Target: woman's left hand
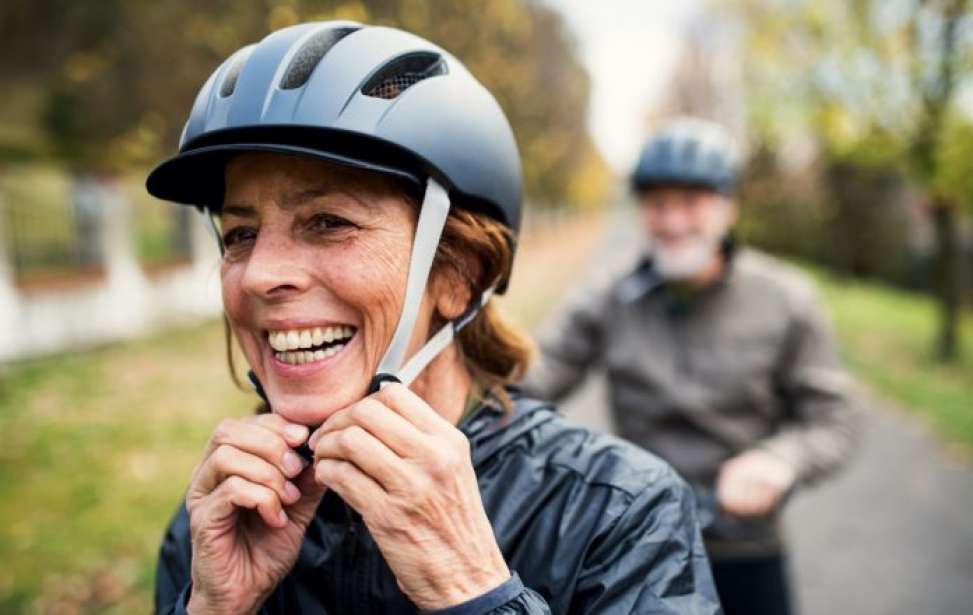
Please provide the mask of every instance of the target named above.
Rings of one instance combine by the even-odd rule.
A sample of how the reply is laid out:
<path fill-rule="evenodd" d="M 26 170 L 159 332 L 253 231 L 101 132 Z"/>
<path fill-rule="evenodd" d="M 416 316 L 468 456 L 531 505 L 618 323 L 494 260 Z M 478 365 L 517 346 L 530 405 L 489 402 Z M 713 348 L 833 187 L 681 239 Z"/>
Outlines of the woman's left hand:
<path fill-rule="evenodd" d="M 511 577 L 483 507 L 466 436 L 402 384 L 388 384 L 378 392 L 332 415 L 308 440 L 315 456 L 315 478 L 333 491 L 359 513 L 395 575 L 402 591 L 422 610 L 434 610 L 456 605 L 493 589 Z"/>

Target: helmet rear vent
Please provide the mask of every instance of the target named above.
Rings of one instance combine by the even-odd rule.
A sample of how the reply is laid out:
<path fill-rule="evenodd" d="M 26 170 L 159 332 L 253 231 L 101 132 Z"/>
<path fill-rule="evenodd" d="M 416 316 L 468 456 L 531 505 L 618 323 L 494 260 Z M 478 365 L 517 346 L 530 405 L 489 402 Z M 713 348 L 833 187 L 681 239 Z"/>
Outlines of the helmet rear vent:
<path fill-rule="evenodd" d="M 291 60 L 280 83 L 280 89 L 296 89 L 306 84 L 312 72 L 327 52 L 344 37 L 361 28 L 355 27 L 341 27 L 324 29 L 314 34 L 304 43 Z"/>
<path fill-rule="evenodd" d="M 403 56 L 389 62 L 369 79 L 360 91 L 367 96 L 390 100 L 396 98 L 404 91 L 413 85 L 428 78 L 446 74 L 447 70 L 445 62 L 439 54 L 426 52 L 421 52 Z"/>

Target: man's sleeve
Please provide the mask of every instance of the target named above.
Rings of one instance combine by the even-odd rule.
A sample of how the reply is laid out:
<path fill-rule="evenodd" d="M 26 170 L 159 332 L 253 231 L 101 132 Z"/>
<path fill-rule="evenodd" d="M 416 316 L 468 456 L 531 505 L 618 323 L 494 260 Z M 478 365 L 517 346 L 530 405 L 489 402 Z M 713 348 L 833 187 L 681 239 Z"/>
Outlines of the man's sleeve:
<path fill-rule="evenodd" d="M 860 417 L 856 408 L 853 382 L 841 363 L 835 338 L 816 292 L 809 287 L 796 309 L 778 374 L 778 388 L 788 407 L 786 420 L 778 433 L 761 443 L 760 447 L 781 457 L 795 468 L 800 482 L 811 483 L 838 469 L 852 454 L 858 443 L 860 435 Z"/>
<path fill-rule="evenodd" d="M 540 355 L 529 371 L 522 385 L 524 392 L 539 399 L 557 401 L 564 398 L 584 381 L 587 371 L 601 360 L 605 343 L 605 319 L 609 318 L 610 302 L 610 288 L 607 283 L 584 286 L 575 290 L 547 326 L 543 327 L 539 339 Z"/>

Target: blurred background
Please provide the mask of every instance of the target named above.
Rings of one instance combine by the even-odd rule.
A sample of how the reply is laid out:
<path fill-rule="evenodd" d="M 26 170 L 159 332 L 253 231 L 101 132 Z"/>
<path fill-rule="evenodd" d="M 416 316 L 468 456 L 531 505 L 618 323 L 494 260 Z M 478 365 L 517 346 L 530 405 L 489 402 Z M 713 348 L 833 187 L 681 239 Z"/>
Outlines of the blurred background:
<path fill-rule="evenodd" d="M 150 611 L 156 549 L 209 433 L 221 416 L 248 414 L 257 398 L 233 385 L 226 367 L 215 246 L 195 213 L 153 200 L 142 188 L 147 169 L 173 151 L 194 94 L 213 68 L 234 50 L 274 29 L 305 20 L 341 18 L 398 26 L 428 37 L 456 54 L 494 93 L 512 121 L 524 162 L 528 207 L 525 237 L 505 310 L 525 328 L 534 329 L 573 283 L 639 248 L 625 178 L 648 131 L 672 114 L 694 114 L 722 121 L 746 144 L 747 168 L 741 195 L 743 241 L 785 257 L 812 274 L 822 286 L 847 361 L 867 391 L 866 439 L 859 457 L 838 480 L 799 498 L 789 515 L 797 589 L 803 613 L 963 613 L 973 604 L 973 74 L 973 2 L 965 0 L 601 0 L 455 0 L 217 0 L 134 2 L 115 0 L 4 0 L 0 10 L 0 418 L 0 614 L 136 613 Z M 596 384 L 565 413 L 596 427 L 610 429 Z"/>

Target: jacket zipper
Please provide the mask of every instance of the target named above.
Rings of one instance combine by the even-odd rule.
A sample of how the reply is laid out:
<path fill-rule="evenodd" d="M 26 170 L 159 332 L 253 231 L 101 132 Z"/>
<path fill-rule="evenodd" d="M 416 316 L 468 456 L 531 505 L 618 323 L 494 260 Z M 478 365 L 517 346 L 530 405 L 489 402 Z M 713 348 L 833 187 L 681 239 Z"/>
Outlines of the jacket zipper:
<path fill-rule="evenodd" d="M 344 564 L 341 568 L 343 572 L 343 589 L 344 605 L 343 612 L 352 613 L 362 612 L 356 605 L 358 596 L 357 569 L 356 562 L 358 551 L 358 532 L 357 523 L 354 512 L 348 505 L 343 503 L 347 520 L 347 526 L 343 543 L 343 556 Z"/>

